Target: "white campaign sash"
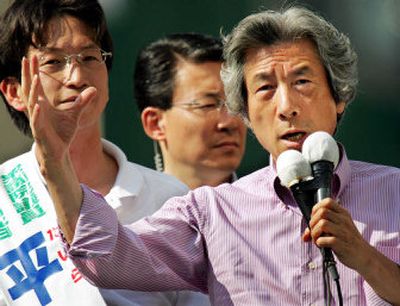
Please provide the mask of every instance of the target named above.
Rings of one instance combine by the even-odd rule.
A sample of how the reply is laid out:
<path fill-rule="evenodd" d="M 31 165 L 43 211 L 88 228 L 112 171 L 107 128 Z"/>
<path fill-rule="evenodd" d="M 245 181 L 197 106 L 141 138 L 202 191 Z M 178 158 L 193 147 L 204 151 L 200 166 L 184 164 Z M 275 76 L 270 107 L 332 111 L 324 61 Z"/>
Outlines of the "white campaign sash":
<path fill-rule="evenodd" d="M 60 241 L 56 217 L 52 202 L 42 179 L 37 170 L 36 161 L 32 152 L 28 152 L 0 166 L 0 289 L 9 305 L 70 305 L 95 306 L 106 305 L 97 288 L 88 283 L 67 257 Z"/>

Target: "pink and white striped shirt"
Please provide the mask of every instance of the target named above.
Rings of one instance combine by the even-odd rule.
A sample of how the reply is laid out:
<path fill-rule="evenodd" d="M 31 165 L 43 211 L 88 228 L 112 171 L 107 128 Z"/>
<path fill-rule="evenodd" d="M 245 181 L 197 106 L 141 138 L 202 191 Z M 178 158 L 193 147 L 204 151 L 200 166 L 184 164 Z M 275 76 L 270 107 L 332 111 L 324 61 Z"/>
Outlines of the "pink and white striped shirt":
<path fill-rule="evenodd" d="M 209 293 L 213 305 L 324 305 L 321 253 L 314 244 L 302 242 L 301 236 L 306 226 L 301 213 L 289 191 L 280 185 L 274 167 L 266 167 L 231 184 L 225 184 L 215 188 L 202 187 L 191 192 L 187 196 L 171 198 L 157 213 L 128 227 L 119 225 L 115 213 L 98 194 L 83 186 L 84 200 L 74 240 L 68 251 L 76 265 L 89 279 L 99 286 L 147 291 L 155 291 L 182 289 L 197 290 Z M 334 195 L 351 214 L 358 229 L 366 241 L 396 263 L 400 263 L 400 169 L 355 161 L 348 161 L 345 152 L 335 172 L 334 185 Z M 356 272 L 337 262 L 345 305 L 387 305 Z M 335 297 L 336 288 L 333 283 L 332 288 Z"/>

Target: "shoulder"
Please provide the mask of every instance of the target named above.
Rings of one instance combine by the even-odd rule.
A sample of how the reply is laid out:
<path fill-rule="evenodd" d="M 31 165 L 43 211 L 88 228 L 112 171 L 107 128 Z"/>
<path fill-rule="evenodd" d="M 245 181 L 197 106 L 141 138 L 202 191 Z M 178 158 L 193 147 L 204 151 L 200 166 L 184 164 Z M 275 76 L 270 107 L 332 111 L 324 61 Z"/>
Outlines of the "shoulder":
<path fill-rule="evenodd" d="M 349 184 L 347 190 L 352 193 L 356 192 L 360 196 L 366 196 L 377 200 L 379 197 L 381 205 L 385 204 L 386 205 L 393 205 L 393 207 L 400 207 L 397 202 L 400 198 L 400 168 L 358 161 L 350 161 L 351 173 Z"/>
<path fill-rule="evenodd" d="M 172 192 L 176 195 L 180 195 L 188 193 L 189 188 L 183 183 L 176 178 L 170 175 L 163 173 L 157 171 L 140 165 L 132 162 L 128 162 L 128 167 L 130 168 L 130 172 L 132 172 L 136 175 L 142 178 L 143 184 L 149 188 L 151 188 L 160 192 Z"/>
<path fill-rule="evenodd" d="M 225 183 L 215 187 L 205 186 L 197 188 L 189 194 L 196 202 L 202 202 L 206 205 L 210 204 L 207 202 L 214 202 L 225 203 L 226 206 L 231 202 L 236 202 L 237 198 L 257 194 L 257 190 L 264 190 L 266 185 L 272 182 L 274 177 L 274 174 L 270 167 L 266 167 L 261 169 L 240 178 L 236 181 L 232 183 Z"/>
<path fill-rule="evenodd" d="M 10 159 L 6 161 L 0 165 L 0 170 L 1 174 L 8 172 L 15 168 L 16 166 L 21 165 L 30 165 L 35 161 L 32 151 L 31 153 L 30 151 Z"/>
<path fill-rule="evenodd" d="M 400 183 L 400 169 L 395 167 L 377 164 L 359 161 L 351 160 L 349 161 L 351 169 L 351 175 L 353 179 L 357 179 L 378 180 L 394 180 Z"/>
<path fill-rule="evenodd" d="M 261 188 L 265 188 L 266 185 L 270 185 L 276 177 L 276 175 L 270 166 L 268 166 L 261 169 L 255 171 L 247 175 L 240 178 L 236 181 L 232 183 L 232 188 L 238 189 L 242 189 L 246 191 L 251 191 L 255 192 Z"/>
<path fill-rule="evenodd" d="M 166 199 L 173 196 L 185 194 L 189 190 L 187 186 L 175 178 L 171 176 L 161 173 L 149 168 L 127 160 L 126 156 L 120 148 L 109 141 L 102 139 L 103 147 L 117 162 L 119 168 L 115 183 L 113 188 L 117 188 L 120 190 L 125 190 L 124 194 L 149 197 L 155 197 L 158 199 Z"/>

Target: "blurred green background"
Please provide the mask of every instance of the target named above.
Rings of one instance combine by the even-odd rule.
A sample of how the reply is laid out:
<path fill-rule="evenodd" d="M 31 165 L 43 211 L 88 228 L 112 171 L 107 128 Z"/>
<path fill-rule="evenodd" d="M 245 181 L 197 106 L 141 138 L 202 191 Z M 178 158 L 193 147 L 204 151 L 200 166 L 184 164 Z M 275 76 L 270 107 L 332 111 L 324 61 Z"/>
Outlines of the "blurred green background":
<path fill-rule="evenodd" d="M 114 42 L 114 64 L 110 79 L 110 101 L 104 117 L 104 136 L 118 145 L 124 150 L 130 160 L 153 168 L 152 143 L 144 134 L 140 121 L 140 117 L 133 98 L 132 77 L 135 59 L 139 49 L 155 39 L 170 33 L 192 31 L 205 33 L 218 36 L 220 32 L 227 33 L 243 18 L 249 14 L 265 9 L 277 9 L 293 4 L 303 5 L 319 12 L 341 30 L 349 35 L 359 56 L 360 85 L 356 99 L 348 108 L 339 128 L 337 139 L 345 145 L 349 158 L 357 159 L 400 167 L 400 104 L 397 100 L 397 89 L 400 84 L 400 64 L 398 57 L 400 42 L 400 0 L 332 0 L 298 1 L 220 0 L 102 0 Z M 240 177 L 268 164 L 268 155 L 249 132 L 246 154 L 238 173 Z M 0 162 L 24 149 L 28 146 L 29 140 L 20 140 L 17 135 L 7 133 L 7 142 L 2 141 L 3 145 L 0 151 Z M 11 142 L 22 143 L 19 148 L 5 154 L 3 149 Z M 0 132 L 3 140 L 5 116 L 2 108 Z"/>

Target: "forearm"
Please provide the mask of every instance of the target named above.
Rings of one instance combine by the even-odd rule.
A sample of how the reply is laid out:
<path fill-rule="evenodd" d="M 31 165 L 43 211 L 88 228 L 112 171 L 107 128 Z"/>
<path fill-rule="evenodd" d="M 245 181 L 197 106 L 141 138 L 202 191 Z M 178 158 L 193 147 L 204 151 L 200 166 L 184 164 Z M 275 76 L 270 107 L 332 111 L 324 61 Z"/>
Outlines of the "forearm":
<path fill-rule="evenodd" d="M 373 247 L 369 246 L 368 252 L 365 263 L 358 272 L 362 275 L 371 288 L 382 298 L 393 305 L 400 305 L 400 266 L 382 254 Z"/>
<path fill-rule="evenodd" d="M 102 244 L 104 249 L 93 247 L 89 253 L 79 251 L 73 243 L 72 247 L 76 250 L 68 252 L 75 265 L 87 279 L 97 286 L 105 288 L 126 289 L 142 291 L 158 291 L 175 290 L 176 288 L 192 290 L 198 290 L 200 289 L 184 279 L 188 276 L 189 267 L 193 264 L 186 261 L 180 262 L 179 267 L 176 265 L 177 256 L 172 256 L 164 246 L 162 239 L 156 239 L 161 245 L 154 248 L 163 251 L 163 256 L 158 252 L 154 254 L 150 252 L 148 246 L 143 242 L 141 237 L 119 225 L 116 236 L 108 235 L 99 238 L 98 245 Z M 186 274 L 176 272 L 185 267 Z"/>
<path fill-rule="evenodd" d="M 117 216 L 112 207 L 97 193 L 82 184 L 83 196 L 83 202 L 73 243 L 68 246 L 68 254 L 85 277 L 99 287 L 112 288 L 127 288 L 132 290 L 149 291 L 156 291 L 173 290 L 177 288 L 193 290 L 206 290 L 204 247 L 198 233 L 181 218 L 172 219 L 168 216 L 177 203 L 165 204 L 157 216 L 151 216 L 127 227 L 119 224 Z"/>
<path fill-rule="evenodd" d="M 40 167 L 42 174 L 46 180 L 49 192 L 52 197 L 58 221 L 65 238 L 68 243 L 72 242 L 74 236 L 76 224 L 79 216 L 82 200 L 82 191 L 68 154 L 66 156 L 58 160 L 48 159 L 44 159 L 40 165 Z"/>

